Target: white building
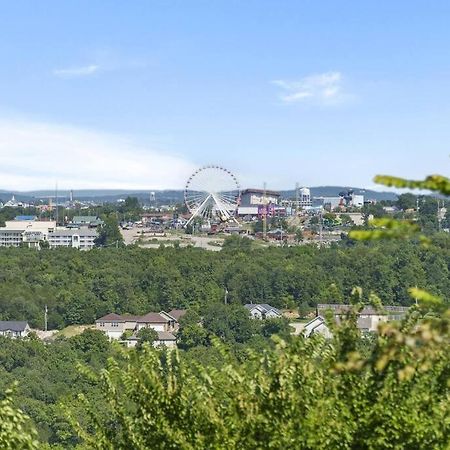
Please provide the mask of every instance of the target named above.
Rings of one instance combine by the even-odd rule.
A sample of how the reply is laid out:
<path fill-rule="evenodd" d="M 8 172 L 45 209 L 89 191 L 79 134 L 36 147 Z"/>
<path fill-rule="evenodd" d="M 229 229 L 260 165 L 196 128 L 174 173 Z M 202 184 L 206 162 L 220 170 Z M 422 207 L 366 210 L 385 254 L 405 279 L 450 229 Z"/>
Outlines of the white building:
<path fill-rule="evenodd" d="M 44 241 L 48 239 L 48 235 L 56 229 L 56 221 L 21 220 L 5 221 L 5 227 L 0 228 L 0 247 L 18 247 L 23 244 L 26 244 L 30 247 L 38 247 L 40 241 Z"/>
<path fill-rule="evenodd" d="M 321 316 L 317 316 L 306 324 L 303 329 L 303 333 L 305 337 L 309 337 L 315 334 L 320 334 L 327 338 L 331 338 L 332 334 L 327 326 L 323 317 Z"/>
<path fill-rule="evenodd" d="M 259 319 L 263 319 L 278 318 L 282 317 L 281 312 L 277 309 L 267 304 L 247 304 L 243 306 L 248 309 L 250 314 L 252 318 Z"/>
<path fill-rule="evenodd" d="M 50 248 L 70 247 L 82 250 L 89 250 L 95 247 L 95 240 L 98 235 L 95 229 L 84 228 L 80 229 L 60 229 L 48 234 L 48 240 Z"/>
<path fill-rule="evenodd" d="M 17 208 L 22 207 L 26 208 L 30 206 L 29 204 L 21 202 L 16 200 L 14 194 L 11 199 L 5 203 L 4 202 L 3 207 Z"/>
<path fill-rule="evenodd" d="M 14 338 L 20 338 L 25 337 L 30 333 L 30 328 L 27 322 L 23 321 L 0 321 L 0 336 L 4 336 Z"/>

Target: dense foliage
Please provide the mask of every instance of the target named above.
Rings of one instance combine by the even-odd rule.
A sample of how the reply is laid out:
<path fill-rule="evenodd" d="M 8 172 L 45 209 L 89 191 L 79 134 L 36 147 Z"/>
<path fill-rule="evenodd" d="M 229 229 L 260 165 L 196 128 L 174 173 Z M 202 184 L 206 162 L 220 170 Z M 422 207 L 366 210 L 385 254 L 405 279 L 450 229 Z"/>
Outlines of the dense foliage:
<path fill-rule="evenodd" d="M 355 286 L 361 286 L 367 296 L 372 291 L 376 292 L 385 304 L 411 304 L 406 288 L 417 286 L 446 298 L 450 298 L 450 237 L 445 233 L 437 235 L 433 247 L 425 248 L 410 242 L 394 242 L 359 244 L 349 240 L 342 246 L 320 249 L 310 245 L 290 248 L 251 249 L 245 245 L 225 249 L 218 253 L 193 248 L 177 249 L 104 248 L 85 252 L 69 249 L 54 250 L 0 249 L 0 319 L 27 320 L 34 326 L 43 327 L 44 305 L 49 305 L 49 328 L 60 328 L 70 324 L 92 323 L 97 318 L 109 312 L 142 314 L 147 312 L 189 307 L 201 312 L 205 306 L 214 302 L 222 302 L 227 287 L 229 303 L 269 303 L 276 307 L 312 306 L 319 302 L 343 301 Z"/>
<path fill-rule="evenodd" d="M 336 329 L 332 341 L 317 335 L 312 339 L 296 338 L 288 345 L 280 340 L 274 349 L 267 348 L 262 353 L 249 350 L 244 361 L 237 363 L 224 345 L 217 345 L 222 361 L 219 369 L 192 363 L 176 352 L 159 354 L 148 346 L 143 352 L 123 354 L 123 361 L 109 360 L 107 370 L 99 376 L 89 370 L 86 375 L 99 384 L 109 411 L 107 416 L 98 413 L 96 403 L 85 396 L 79 396 L 80 404 L 87 408 L 91 427 L 77 426 L 87 448 L 110 449 L 258 449 L 281 448 L 310 449 L 446 449 L 450 441 L 450 400 L 449 379 L 450 355 L 448 351 L 449 314 L 444 312 L 442 318 L 430 317 L 419 322 L 424 313 L 418 309 L 401 325 L 385 324 L 373 344 L 363 351 L 364 339 L 358 336 L 355 315 L 351 315 L 348 322 Z M 73 424 L 78 419 L 73 415 Z"/>
<path fill-rule="evenodd" d="M 220 255 L 193 249 L 104 249 L 83 254 L 69 250 L 32 252 L 21 249 L 1 252 L 1 304 L 3 316 L 15 311 L 25 314 L 27 304 L 33 305 L 31 320 L 39 321 L 39 308 L 48 301 L 52 311 L 51 320 L 57 325 L 86 320 L 104 311 L 143 312 L 149 309 L 189 306 L 191 311 L 184 317 L 179 337 L 180 351 L 155 350 L 150 344 L 153 336 L 145 336 L 137 349 L 123 349 L 111 345 L 101 332 L 89 330 L 80 335 L 45 344 L 32 337 L 22 340 L 0 339 L 0 392 L 6 392 L 0 403 L 0 447 L 8 449 L 60 448 L 97 449 L 258 449 L 281 448 L 310 449 L 447 449 L 450 445 L 450 379 L 449 240 L 447 235 L 424 236 L 416 223 L 377 218 L 368 229 L 355 231 L 352 235 L 367 242 L 361 245 L 347 239 L 343 245 L 323 250 L 311 247 L 256 250 L 246 241 L 230 241 Z M 249 319 L 240 303 L 256 300 L 270 302 L 276 306 L 313 304 L 318 301 L 340 301 L 350 298 L 356 305 L 339 327 L 329 320 L 333 338 L 290 336 L 287 322 L 280 320 L 261 322 Z M 360 334 L 356 326 L 357 312 L 367 302 L 409 304 L 409 296 L 418 302 L 401 323 L 392 322 L 380 325 L 377 334 Z M 449 195 L 450 180 L 435 176 L 421 182 L 382 177 L 384 184 L 433 189 Z M 44 444 L 37 444 L 32 425 L 25 414 L 31 417 Z M 19 381 L 14 402 L 7 386 Z M 386 243 L 372 242 L 380 237 L 391 239 Z"/>

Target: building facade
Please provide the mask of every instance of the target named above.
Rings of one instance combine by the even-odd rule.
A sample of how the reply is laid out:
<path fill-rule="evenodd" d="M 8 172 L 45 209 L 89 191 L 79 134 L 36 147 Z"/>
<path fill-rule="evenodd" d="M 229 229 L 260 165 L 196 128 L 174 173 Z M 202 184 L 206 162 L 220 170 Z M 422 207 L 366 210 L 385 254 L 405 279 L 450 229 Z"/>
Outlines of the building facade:
<path fill-rule="evenodd" d="M 48 235 L 56 229 L 56 222 L 52 221 L 22 220 L 15 220 L 11 221 L 6 221 L 4 227 L 0 228 L 0 246 L 5 247 L 18 247 L 24 244 L 30 247 L 38 247 L 40 241 L 45 241 L 48 239 Z"/>
<path fill-rule="evenodd" d="M 48 235 L 48 240 L 50 248 L 70 247 L 82 250 L 89 250 L 95 247 L 95 240 L 98 235 L 97 231 L 95 229 L 85 228 L 80 229 L 60 229 Z"/>
<path fill-rule="evenodd" d="M 0 336 L 4 336 L 16 339 L 17 338 L 22 338 L 27 336 L 30 332 L 30 328 L 27 322 L 23 321 L 0 321 Z"/>

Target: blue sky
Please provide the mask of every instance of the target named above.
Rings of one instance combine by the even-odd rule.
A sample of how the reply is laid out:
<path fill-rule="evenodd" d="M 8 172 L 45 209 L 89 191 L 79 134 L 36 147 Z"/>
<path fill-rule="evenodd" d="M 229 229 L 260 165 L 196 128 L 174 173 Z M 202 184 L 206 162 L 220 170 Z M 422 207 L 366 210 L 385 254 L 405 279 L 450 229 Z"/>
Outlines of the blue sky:
<path fill-rule="evenodd" d="M 94 1 L 18 1 L 3 3 L 0 18 L 0 157 L 0 189 L 52 188 L 57 180 L 61 188 L 134 188 L 151 189 L 183 187 L 187 175 L 197 167 L 210 163 L 222 164 L 237 174 L 243 186 L 261 186 L 265 180 L 270 188 L 293 188 L 296 182 L 310 186 L 330 184 L 373 187 L 372 177 L 379 172 L 418 178 L 433 173 L 449 174 L 450 136 L 450 2 L 444 1 L 251 1 Z"/>

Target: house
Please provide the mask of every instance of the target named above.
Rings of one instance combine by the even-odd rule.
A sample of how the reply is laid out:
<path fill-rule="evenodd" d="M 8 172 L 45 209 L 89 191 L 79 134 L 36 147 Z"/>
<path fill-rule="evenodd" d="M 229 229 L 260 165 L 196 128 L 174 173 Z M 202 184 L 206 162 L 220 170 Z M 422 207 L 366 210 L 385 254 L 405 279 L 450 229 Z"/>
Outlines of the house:
<path fill-rule="evenodd" d="M 158 340 L 154 342 L 158 345 L 174 346 L 176 342 L 176 338 L 172 333 L 177 331 L 179 327 L 178 319 L 169 313 L 163 311 L 159 313 L 150 312 L 142 316 L 128 315 L 121 315 L 113 313 L 108 314 L 96 320 L 96 329 L 104 332 L 110 340 L 122 340 L 124 332 L 131 332 L 132 336 L 126 339 L 127 346 L 135 346 L 138 340 L 137 335 L 140 330 L 144 328 L 153 328 L 158 334 Z M 185 313 L 181 310 L 172 310 L 173 314 L 180 317 Z"/>
<path fill-rule="evenodd" d="M 169 328 L 173 331 L 177 331 L 179 327 L 179 319 L 185 315 L 187 311 L 185 310 L 178 309 L 174 309 L 167 313 L 166 312 L 161 310 L 160 315 L 168 319 L 169 321 Z"/>
<path fill-rule="evenodd" d="M 408 311 L 409 307 L 393 306 L 383 306 L 383 310 L 378 310 L 369 305 L 365 305 L 358 313 L 357 318 L 357 326 L 361 331 L 372 332 L 378 331 L 377 330 L 379 323 L 395 320 L 400 320 L 405 316 Z M 323 317 L 329 312 L 331 312 L 337 324 L 338 323 L 347 316 L 353 307 L 353 305 L 339 304 L 317 304 L 316 315 Z"/>
<path fill-rule="evenodd" d="M 153 347 L 165 346 L 169 348 L 172 348 L 176 347 L 176 337 L 173 333 L 166 331 L 157 331 L 157 339 L 153 343 Z M 132 336 L 128 338 L 124 341 L 127 347 L 135 347 L 137 344 L 139 339 L 136 331 Z"/>
<path fill-rule="evenodd" d="M 310 321 L 305 325 L 303 329 L 303 333 L 305 337 L 309 337 L 315 334 L 320 334 L 327 338 L 331 338 L 332 334 L 325 322 L 325 319 L 321 316 L 317 316 Z"/>
<path fill-rule="evenodd" d="M 19 338 L 26 337 L 30 331 L 30 327 L 26 321 L 0 321 L 0 336 L 5 336 L 13 338 Z"/>
<path fill-rule="evenodd" d="M 171 324 L 169 319 L 158 313 L 154 313 L 150 312 L 145 315 L 138 318 L 137 323 L 136 330 L 138 331 L 143 328 L 152 328 L 156 331 L 169 331 Z"/>
<path fill-rule="evenodd" d="M 250 314 L 252 318 L 256 319 L 260 319 L 281 318 L 282 316 L 281 312 L 277 309 L 267 304 L 247 304 L 243 306 L 248 309 Z"/>

